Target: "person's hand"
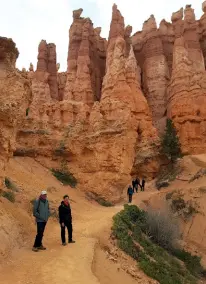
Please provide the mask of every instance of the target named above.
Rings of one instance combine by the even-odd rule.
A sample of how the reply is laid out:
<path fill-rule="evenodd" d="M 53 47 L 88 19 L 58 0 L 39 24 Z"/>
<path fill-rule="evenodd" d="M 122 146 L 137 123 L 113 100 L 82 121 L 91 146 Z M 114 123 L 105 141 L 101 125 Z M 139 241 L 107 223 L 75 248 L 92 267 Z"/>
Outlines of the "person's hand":
<path fill-rule="evenodd" d="M 61 224 L 63 228 L 65 225 L 64 223 Z"/>

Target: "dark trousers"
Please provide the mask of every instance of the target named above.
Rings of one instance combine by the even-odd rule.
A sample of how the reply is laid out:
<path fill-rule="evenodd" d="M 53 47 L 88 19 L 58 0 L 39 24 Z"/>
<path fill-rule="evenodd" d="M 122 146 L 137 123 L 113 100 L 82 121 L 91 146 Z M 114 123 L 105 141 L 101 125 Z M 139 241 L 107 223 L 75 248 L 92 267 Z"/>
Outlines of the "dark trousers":
<path fill-rule="evenodd" d="M 64 223 L 64 228 L 61 223 L 61 237 L 62 243 L 65 243 L 66 241 L 65 236 L 65 232 L 66 234 L 65 230 L 67 227 L 68 232 L 68 241 L 71 242 L 72 240 L 72 234 L 73 230 L 72 223 L 70 222 L 68 223 Z"/>
<path fill-rule="evenodd" d="M 44 231 L 46 226 L 46 222 L 37 222 L 37 234 L 35 239 L 34 246 L 36 248 L 41 246 L 42 245 L 42 241 L 44 233 Z"/>
<path fill-rule="evenodd" d="M 128 195 L 129 197 L 129 203 L 133 202 L 132 201 L 132 196 L 134 195 L 130 194 Z"/>
<path fill-rule="evenodd" d="M 145 186 L 143 184 L 141 187 L 141 191 L 144 191 L 145 190 Z"/>
<path fill-rule="evenodd" d="M 138 185 L 135 185 L 136 193 L 138 192 Z"/>

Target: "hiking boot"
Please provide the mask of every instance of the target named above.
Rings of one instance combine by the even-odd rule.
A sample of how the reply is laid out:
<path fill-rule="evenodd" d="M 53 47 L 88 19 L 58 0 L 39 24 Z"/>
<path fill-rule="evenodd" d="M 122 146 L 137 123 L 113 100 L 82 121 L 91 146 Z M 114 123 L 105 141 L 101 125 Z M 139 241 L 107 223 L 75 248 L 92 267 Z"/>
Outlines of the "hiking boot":
<path fill-rule="evenodd" d="M 38 248 L 34 247 L 33 246 L 32 251 L 37 252 L 38 252 Z"/>
<path fill-rule="evenodd" d="M 39 248 L 38 246 L 38 250 L 46 250 L 46 246 L 45 248 L 42 244 Z"/>
<path fill-rule="evenodd" d="M 69 240 L 69 243 L 75 243 L 75 241 L 73 240 Z"/>
<path fill-rule="evenodd" d="M 61 244 L 64 246 L 68 245 L 66 243 L 66 242 Z"/>

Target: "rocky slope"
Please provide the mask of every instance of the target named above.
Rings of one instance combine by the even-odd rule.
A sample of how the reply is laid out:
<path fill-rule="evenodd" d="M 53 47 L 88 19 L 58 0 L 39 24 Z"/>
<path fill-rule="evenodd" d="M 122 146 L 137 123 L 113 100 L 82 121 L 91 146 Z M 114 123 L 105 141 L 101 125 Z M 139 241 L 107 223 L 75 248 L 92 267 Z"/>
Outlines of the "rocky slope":
<path fill-rule="evenodd" d="M 206 154 L 201 155 L 197 155 L 184 157 L 179 164 L 179 168 L 181 171 L 173 182 L 169 182 L 169 186 L 166 188 L 162 188 L 158 194 L 152 195 L 146 203 L 146 208 L 152 208 L 156 210 L 160 210 L 166 213 L 168 210 L 172 211 L 179 221 L 183 232 L 183 240 L 182 244 L 185 248 L 185 249 L 190 251 L 194 254 L 198 254 L 203 257 L 202 261 L 205 267 L 206 263 L 206 238 L 205 234 L 206 228 L 205 223 L 206 205 L 205 207 L 206 193 L 206 189 L 205 185 L 206 179 Z"/>
<path fill-rule="evenodd" d="M 81 17 L 82 9 L 73 11 L 73 22 L 71 26 L 69 36 L 68 65 L 67 72 L 58 73 L 59 65 L 56 60 L 56 46 L 43 40 L 39 43 L 37 68 L 34 72 L 31 64 L 29 71 L 17 72 L 15 68 L 15 63 L 17 52 L 9 39 L 3 39 L 0 50 L 0 63 L 1 87 L 0 98 L 5 106 L 1 114 L 2 131 L 0 144 L 3 149 L 1 157 L 2 161 L 8 158 L 10 153 L 19 156 L 31 156 L 50 168 L 66 166 L 77 178 L 84 189 L 88 191 L 93 191 L 113 201 L 117 201 L 130 181 L 132 175 L 145 176 L 149 178 L 155 177 L 161 163 L 158 152 L 159 136 L 164 130 L 166 118 L 172 118 L 178 131 L 184 154 L 191 154 L 202 153 L 206 151 L 206 113 L 204 109 L 206 81 L 205 64 L 206 57 L 205 30 L 205 1 L 202 6 L 204 14 L 200 20 L 196 20 L 193 8 L 189 5 L 172 14 L 171 23 L 162 20 L 158 29 L 153 14 L 143 25 L 143 30 L 131 36 L 132 26 L 124 26 L 124 19 L 116 5 L 113 6 L 112 18 L 108 41 L 100 36 L 101 28 L 94 28 L 92 21 L 88 18 Z M 5 95 L 5 88 L 11 91 L 11 98 Z M 19 82 L 16 90 L 12 79 Z M 14 121 L 7 126 L 12 117 Z M 12 94 L 15 88 L 15 99 Z M 17 106 L 13 111 L 12 104 Z"/>

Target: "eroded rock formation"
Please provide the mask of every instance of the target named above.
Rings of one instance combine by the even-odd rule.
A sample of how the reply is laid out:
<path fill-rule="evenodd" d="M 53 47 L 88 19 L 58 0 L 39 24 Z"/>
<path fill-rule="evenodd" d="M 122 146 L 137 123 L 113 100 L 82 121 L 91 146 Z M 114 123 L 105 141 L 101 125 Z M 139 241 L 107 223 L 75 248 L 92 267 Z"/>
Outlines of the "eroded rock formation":
<path fill-rule="evenodd" d="M 64 100 L 72 100 L 80 102 L 86 103 L 91 106 L 95 101 L 100 99 L 101 90 L 101 86 L 103 78 L 105 71 L 105 60 L 106 56 L 105 52 L 106 46 L 106 40 L 100 37 L 100 32 L 102 30 L 98 28 L 94 29 L 92 22 L 89 18 L 84 18 L 80 17 L 83 10 L 81 9 L 73 12 L 73 23 L 70 29 L 69 41 L 68 62 L 67 79 L 64 96 Z"/>
<path fill-rule="evenodd" d="M 154 124 L 161 132 L 164 128 L 164 124 L 166 108 L 166 98 L 165 94 L 169 78 L 169 72 L 168 63 L 165 56 L 164 51 L 164 47 L 160 32 L 157 28 L 156 22 L 153 14 L 143 25 L 143 31 L 133 36 L 133 44 L 137 60 L 139 63 L 142 70 L 142 83 L 143 91 L 147 99 L 152 112 Z"/>
<path fill-rule="evenodd" d="M 16 146 L 16 134 L 19 126 L 22 122 L 26 114 L 26 109 L 28 105 L 31 93 L 30 92 L 30 84 L 29 80 L 25 78 L 22 74 L 15 69 L 15 64 L 19 53 L 14 42 L 10 39 L 0 37 L 0 184 L 4 175 L 4 170 L 9 158 L 11 157 Z"/>
<path fill-rule="evenodd" d="M 132 46 L 129 46 L 126 39 L 129 38 L 128 28 L 125 29 L 123 17 L 118 10 L 116 5 L 114 5 L 110 32 L 109 42 L 107 50 L 106 71 L 103 83 L 102 94 L 100 102 L 95 103 L 91 112 L 89 120 L 89 135 L 86 136 L 85 147 L 80 156 L 81 160 L 82 176 L 88 191 L 93 191 L 108 199 L 116 201 L 126 186 L 130 181 L 130 177 L 135 159 L 135 152 L 146 159 L 150 160 L 152 150 L 148 151 L 157 138 L 156 131 L 153 127 L 148 105 L 140 87 L 140 80 L 139 67 L 137 66 Z M 95 180 L 100 182 L 96 185 Z M 127 51 L 128 46 L 129 48 L 129 54 Z"/>
<path fill-rule="evenodd" d="M 182 9 L 172 16 L 172 23 L 174 28 L 175 38 L 173 53 L 173 68 L 170 82 L 168 86 L 168 116 L 172 118 L 179 132 L 183 153 L 203 153 L 206 149 L 206 114 L 204 106 L 206 102 L 206 75 L 204 61 L 199 39 L 198 30 L 198 23 L 195 19 L 194 11 L 189 4 L 187 5 L 184 11 L 185 18 L 183 21 L 183 11 Z"/>
<path fill-rule="evenodd" d="M 59 166 L 62 159 L 68 163 L 70 169 L 78 179 L 84 189 L 94 192 L 107 199 L 117 201 L 130 180 L 132 172 L 136 172 L 138 166 L 146 160 L 148 167 L 143 167 L 141 173 L 152 177 L 158 170 L 158 163 L 154 165 L 153 160 L 158 152 L 154 145 L 157 139 L 157 134 L 152 122 L 149 107 L 140 87 L 141 82 L 140 69 L 136 62 L 130 36 L 132 29 L 129 25 L 125 29 L 123 17 L 114 4 L 106 62 L 104 62 L 106 45 L 105 40 L 100 37 L 100 28 L 94 30 L 91 21 L 87 19 L 80 18 L 81 10 L 74 11 L 74 22 L 70 30 L 70 43 L 68 59 L 68 68 L 67 75 L 63 73 L 58 74 L 58 82 L 59 90 L 62 89 L 63 101 L 59 102 L 52 101 L 49 97 L 48 82 L 48 72 L 44 70 L 28 73 L 32 78 L 32 85 L 33 99 L 28 117 L 18 135 L 18 148 L 14 155 L 27 155 L 34 156 L 45 163 L 44 157 L 52 159 L 54 164 Z M 100 100 L 95 102 L 95 93 L 93 83 L 102 90 Z M 95 69 L 97 62 L 102 67 L 106 66 L 106 72 L 102 85 L 103 74 L 100 69 Z M 41 83 L 42 88 L 37 87 L 41 82 L 37 72 L 44 72 L 44 79 Z M 102 80 L 94 80 L 94 76 Z M 153 166 L 149 167 L 151 160 Z M 65 88 L 65 79 L 67 79 Z"/>
<path fill-rule="evenodd" d="M 71 172 L 75 174 L 84 189 L 95 192 L 108 199 L 116 201 L 130 181 L 132 175 L 155 177 L 160 163 L 157 149 L 159 141 L 157 133 L 163 133 L 166 118 L 172 118 L 177 128 L 184 153 L 203 153 L 206 149 L 206 113 L 204 108 L 206 97 L 206 77 L 205 73 L 206 43 L 205 33 L 206 27 L 206 3 L 203 7 L 204 14 L 198 22 L 195 18 L 194 11 L 190 4 L 171 15 L 172 24 L 162 20 L 158 29 L 153 15 L 144 23 L 142 31 L 135 33 L 131 38 L 132 26 L 125 27 L 124 18 L 114 4 L 108 42 L 100 36 L 101 28 L 94 28 L 90 18 L 81 18 L 82 8 L 73 12 L 73 23 L 70 29 L 67 72 L 58 73 L 60 65 L 56 63 L 56 49 L 54 44 L 47 44 L 44 40 L 39 44 L 38 60 L 36 72 L 30 65 L 29 71 L 17 72 L 21 82 L 31 82 L 32 98 L 30 102 L 27 114 L 18 132 L 16 155 L 34 156 L 49 167 L 57 167 L 63 162 L 67 164 Z M 6 72 L 14 71 L 15 62 L 18 52 L 7 39 L 6 46 L 3 40 L 0 52 L 0 75 L 5 77 Z"/>
<path fill-rule="evenodd" d="M 56 48 L 55 44 L 51 43 L 47 44 L 45 40 L 42 40 L 39 45 L 38 52 L 38 58 L 36 74 L 36 78 L 40 81 L 45 80 L 45 77 L 47 77 L 50 93 L 50 97 L 53 99 L 59 100 L 58 89 L 57 77 L 56 58 Z"/>

